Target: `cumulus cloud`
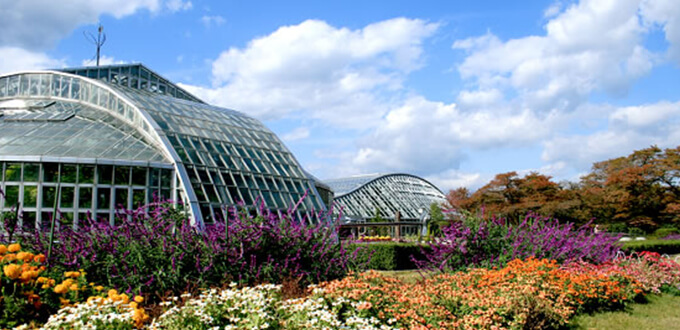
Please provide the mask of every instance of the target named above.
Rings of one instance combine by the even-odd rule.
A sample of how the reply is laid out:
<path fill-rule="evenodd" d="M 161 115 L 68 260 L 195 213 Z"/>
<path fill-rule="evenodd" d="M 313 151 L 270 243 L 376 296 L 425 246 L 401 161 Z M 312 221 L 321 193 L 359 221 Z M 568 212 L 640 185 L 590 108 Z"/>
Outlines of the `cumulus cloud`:
<path fill-rule="evenodd" d="M 673 60 L 680 64 L 680 7 L 676 0 L 643 0 L 641 6 L 641 12 L 644 19 L 649 23 L 661 26 L 665 34 L 665 37 L 669 44 L 668 56 Z"/>
<path fill-rule="evenodd" d="M 542 158 L 546 162 L 565 162 L 573 167 L 587 168 L 594 162 L 625 155 L 635 150 L 645 148 L 655 144 L 661 147 L 674 147 L 680 140 L 680 102 L 673 103 L 664 101 L 645 105 L 615 108 L 610 106 L 603 106 L 609 113 L 606 126 L 587 134 L 564 136 L 557 136 L 544 143 L 545 147 Z"/>
<path fill-rule="evenodd" d="M 2 61 L 0 61 L 0 73 L 4 73 L 25 70 L 41 69 L 60 68 L 66 64 L 63 60 L 53 59 L 41 52 L 34 52 L 15 47 L 0 47 L 0 54 L 2 54 Z"/>
<path fill-rule="evenodd" d="M 290 142 L 305 139 L 309 137 L 310 135 L 310 130 L 306 127 L 298 127 L 291 131 L 282 135 L 282 139 L 287 142 Z"/>
<path fill-rule="evenodd" d="M 211 16 L 209 15 L 205 15 L 201 17 L 201 21 L 205 28 L 210 28 L 213 26 L 219 26 L 225 23 L 226 21 L 222 16 L 218 15 Z"/>
<path fill-rule="evenodd" d="M 193 5 L 191 1 L 173 0 L 168 0 L 166 3 L 166 8 L 172 12 L 185 11 L 190 9 L 194 6 Z"/>
<path fill-rule="evenodd" d="M 121 18 L 142 10 L 157 12 L 164 8 L 162 0 L 99 0 L 95 1 L 87 0 L 58 1 L 48 0 L 0 0 L 0 8 L 2 8 L 2 19 L 0 19 L 0 46 L 7 46 L 18 47 L 34 51 L 47 49 L 55 45 L 57 41 L 65 37 L 80 25 L 96 23 L 100 15 L 109 14 L 116 18 Z M 166 8 L 172 11 L 187 9 L 192 3 L 175 0 L 171 0 L 166 3 Z"/>
<path fill-rule="evenodd" d="M 474 80 L 480 89 L 499 88 L 518 94 L 518 100 L 525 106 L 538 111 L 549 111 L 553 109 L 571 110 L 585 101 L 591 93 L 601 91 L 616 95 L 624 94 L 632 82 L 650 71 L 656 60 L 655 56 L 642 46 L 642 38 L 647 30 L 638 15 L 640 0 L 583 0 L 556 14 L 554 9 L 549 10 L 554 17 L 545 24 L 545 35 L 524 37 L 503 42 L 490 32 L 482 36 L 456 41 L 452 47 L 467 51 L 468 55 L 458 68 L 462 78 Z"/>
<path fill-rule="evenodd" d="M 439 25 L 416 19 L 397 18 L 372 24 L 356 30 L 334 27 L 323 21 L 308 20 L 296 25 L 282 27 L 270 34 L 253 40 L 244 48 L 231 48 L 223 52 L 212 64 L 214 86 L 210 87 L 185 86 L 192 92 L 213 103 L 238 109 L 263 119 L 274 119 L 286 116 L 301 116 L 318 119 L 328 124 L 352 128 L 366 128 L 375 125 L 386 112 L 394 93 L 398 93 L 407 74 L 422 66 L 422 42 L 437 30 Z"/>

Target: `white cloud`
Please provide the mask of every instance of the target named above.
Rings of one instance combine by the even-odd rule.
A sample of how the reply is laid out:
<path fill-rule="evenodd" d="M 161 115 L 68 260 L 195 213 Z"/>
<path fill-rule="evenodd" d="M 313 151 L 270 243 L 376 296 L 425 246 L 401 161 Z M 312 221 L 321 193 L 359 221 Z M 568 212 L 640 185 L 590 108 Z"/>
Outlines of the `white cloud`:
<path fill-rule="evenodd" d="M 318 119 L 329 125 L 338 125 L 350 128 L 366 128 L 375 125 L 387 111 L 392 98 L 401 90 L 403 81 L 408 73 L 420 67 L 423 41 L 435 32 L 439 25 L 420 20 L 398 18 L 371 24 L 359 30 L 332 27 L 324 21 L 308 20 L 296 25 L 282 27 L 270 34 L 253 40 L 244 48 L 231 48 L 221 54 L 213 63 L 213 88 L 185 86 L 192 92 L 212 103 L 241 110 L 262 119 L 274 119 L 286 116 L 295 116 Z"/>
<path fill-rule="evenodd" d="M 205 27 L 205 28 L 209 28 L 213 26 L 218 26 L 222 25 L 227 21 L 221 16 L 217 15 L 213 16 L 205 15 L 201 17 L 201 21 Z"/>
<path fill-rule="evenodd" d="M 656 103 L 638 106 L 615 108 L 608 106 L 603 106 L 609 113 L 607 126 L 587 134 L 554 137 L 546 142 L 542 158 L 546 162 L 565 162 L 575 168 L 588 168 L 593 162 L 600 161 L 629 154 L 634 150 L 645 148 L 655 144 L 661 147 L 672 147 L 677 145 L 680 140 L 680 102 L 671 103 L 664 100 Z"/>
<path fill-rule="evenodd" d="M 492 177 L 484 175 L 480 173 L 468 173 L 450 169 L 434 175 L 426 176 L 425 179 L 432 183 L 446 194 L 450 190 L 463 187 L 473 190 L 477 189 L 487 183 Z"/>
<path fill-rule="evenodd" d="M 66 63 L 63 60 L 53 59 L 41 52 L 33 52 L 23 49 L 15 47 L 0 47 L 0 54 L 2 54 L 2 59 L 0 62 L 0 73 L 7 73 L 16 71 L 38 69 L 62 68 Z"/>
<path fill-rule="evenodd" d="M 665 35 L 665 37 L 669 44 L 668 54 L 670 58 L 680 64 L 680 6 L 676 0 L 643 0 L 641 6 L 641 13 L 647 22 L 657 24 L 663 28 Z"/>
<path fill-rule="evenodd" d="M 30 50 L 44 50 L 54 46 L 56 42 L 70 34 L 79 25 L 96 23 L 101 15 L 108 14 L 116 18 L 121 18 L 135 13 L 141 10 L 147 10 L 152 13 L 159 12 L 163 7 L 163 0 L 76 0 L 64 1 L 42 0 L 0 0 L 0 8 L 2 8 L 2 19 L 0 19 L 0 46 L 8 46 L 24 48 Z M 166 3 L 166 8 L 171 10 L 175 8 L 184 9 L 190 2 L 172 0 Z"/>
<path fill-rule="evenodd" d="M 173 0 L 168 0 L 166 3 L 166 8 L 167 8 L 172 12 L 185 11 L 190 9 L 194 6 L 193 5 L 191 1 Z"/>
<path fill-rule="evenodd" d="M 310 136 L 310 132 L 309 128 L 305 127 L 298 127 L 293 130 L 289 132 L 282 135 L 282 139 L 285 141 L 290 142 L 305 139 L 309 137 Z"/>
<path fill-rule="evenodd" d="M 605 91 L 617 96 L 623 94 L 634 80 L 649 72 L 656 60 L 654 55 L 642 46 L 641 41 L 647 30 L 638 17 L 639 0 L 583 0 L 577 4 L 571 5 L 546 23 L 545 35 L 524 37 L 503 42 L 490 33 L 480 37 L 459 40 L 453 44 L 453 48 L 466 50 L 469 54 L 459 67 L 462 78 L 474 80 L 479 88 L 483 90 L 492 88 L 505 89 L 518 94 L 517 100 L 525 106 L 537 111 L 549 111 L 553 109 L 571 110 L 585 101 L 592 92 Z"/>
<path fill-rule="evenodd" d="M 104 55 L 100 57 L 99 65 L 100 64 L 102 66 L 107 65 L 120 64 L 124 64 L 128 62 L 121 60 L 115 60 L 115 58 Z M 96 64 L 96 59 L 86 59 L 88 60 L 83 60 L 81 63 L 82 66 L 95 66 Z"/>

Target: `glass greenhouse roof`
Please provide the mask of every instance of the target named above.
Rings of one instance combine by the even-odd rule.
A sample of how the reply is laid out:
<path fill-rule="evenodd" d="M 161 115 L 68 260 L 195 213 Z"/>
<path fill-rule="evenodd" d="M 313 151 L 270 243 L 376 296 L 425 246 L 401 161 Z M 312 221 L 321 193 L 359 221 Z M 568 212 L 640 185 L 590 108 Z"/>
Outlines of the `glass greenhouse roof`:
<path fill-rule="evenodd" d="M 445 196 L 439 189 L 424 179 L 408 174 L 372 174 L 332 180 L 326 180 L 327 184 L 336 191 L 334 203 L 334 214 L 341 213 L 347 217 L 368 219 L 374 217 L 377 210 L 383 218 L 394 219 L 398 211 L 402 220 L 414 220 L 419 219 L 423 211 L 428 210 L 432 203 L 440 204 L 445 202 Z"/>
<path fill-rule="evenodd" d="M 43 102 L 46 106 L 42 108 L 34 107 L 20 107 L 6 102 L 0 105 L 0 137 L 0 158 L 5 155 L 50 158 L 78 158 L 82 161 L 99 159 L 162 163 L 171 163 L 158 150 L 145 142 L 137 132 L 112 116 L 83 104 L 59 101 Z"/>
<path fill-rule="evenodd" d="M 27 72 L 0 76 L 0 133 L 0 156 L 55 157 L 84 159 L 103 158 L 118 160 L 155 162 L 175 166 L 178 182 L 178 189 L 198 222 L 222 217 L 223 207 L 241 203 L 251 207 L 261 200 L 269 208 L 285 210 L 306 195 L 308 196 L 297 210 L 302 213 L 326 209 L 313 182 L 280 139 L 260 122 L 239 112 L 212 106 L 204 103 L 140 65 L 65 70 L 79 75 L 53 71 Z M 136 85 L 131 83 L 133 77 L 146 79 L 157 87 L 149 88 L 138 81 Z M 124 84 L 122 73 L 129 74 Z"/>

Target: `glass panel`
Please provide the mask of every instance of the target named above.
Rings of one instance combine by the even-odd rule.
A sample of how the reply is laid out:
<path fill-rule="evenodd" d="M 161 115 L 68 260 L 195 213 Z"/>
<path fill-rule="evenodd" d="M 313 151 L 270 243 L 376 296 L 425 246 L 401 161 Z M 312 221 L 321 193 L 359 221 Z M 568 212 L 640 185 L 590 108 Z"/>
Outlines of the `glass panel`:
<path fill-rule="evenodd" d="M 75 189 L 74 187 L 62 187 L 61 190 L 60 203 L 60 207 L 63 208 L 73 208 L 74 205 Z"/>
<path fill-rule="evenodd" d="M 169 188 L 172 187 L 173 171 L 168 169 L 161 169 L 161 186 L 165 188 Z"/>
<path fill-rule="evenodd" d="M 46 182 L 57 182 L 58 178 L 59 164 L 55 163 L 43 163 L 43 181 Z"/>
<path fill-rule="evenodd" d="M 79 168 L 79 178 L 78 182 L 81 183 L 94 183 L 94 179 L 95 167 L 94 165 L 80 165 Z"/>
<path fill-rule="evenodd" d="M 97 208 L 100 209 L 110 209 L 110 196 L 111 190 L 110 188 L 106 188 L 98 187 L 97 190 Z"/>
<path fill-rule="evenodd" d="M 107 165 L 100 165 L 97 167 L 98 177 L 98 183 L 101 184 L 111 184 L 112 182 L 113 170 L 113 166 Z"/>
<path fill-rule="evenodd" d="M 25 164 L 24 165 L 24 182 L 38 182 L 39 180 L 39 174 L 40 169 L 39 164 L 29 163 Z"/>
<path fill-rule="evenodd" d="M 149 185 L 152 187 L 156 187 L 159 186 L 160 182 L 160 173 L 159 169 L 149 169 L 150 175 Z"/>
<path fill-rule="evenodd" d="M 5 177 L 5 181 L 10 182 L 14 181 L 17 182 L 21 181 L 21 164 L 19 163 L 8 163 L 6 164 Z"/>
<path fill-rule="evenodd" d="M 23 207 L 26 208 L 32 208 L 36 207 L 37 203 L 37 200 L 38 190 L 36 186 L 24 186 L 24 190 Z"/>
<path fill-rule="evenodd" d="M 142 167 L 133 167 L 132 170 L 132 184 L 135 185 L 145 186 L 146 184 L 146 168 Z"/>
<path fill-rule="evenodd" d="M 83 209 L 84 208 L 91 208 L 92 206 L 92 200 L 93 188 L 89 188 L 80 187 L 79 190 L 79 208 Z"/>
<path fill-rule="evenodd" d="M 133 208 L 141 207 L 142 206 L 146 204 L 145 197 L 145 190 L 138 189 L 134 189 L 133 192 Z"/>
<path fill-rule="evenodd" d="M 68 165 L 62 164 L 61 169 L 61 182 L 64 183 L 76 183 L 77 173 L 77 169 L 76 165 Z"/>
<path fill-rule="evenodd" d="M 42 190 L 42 206 L 45 208 L 53 209 L 55 201 L 56 187 L 43 187 Z"/>
<path fill-rule="evenodd" d="M 115 184 L 120 185 L 129 185 L 130 181 L 130 167 L 122 166 L 116 166 L 115 171 Z"/>
<path fill-rule="evenodd" d="M 128 209 L 128 197 L 129 193 L 127 188 L 117 188 L 115 191 L 115 207 L 118 209 L 122 208 L 123 209 Z"/>

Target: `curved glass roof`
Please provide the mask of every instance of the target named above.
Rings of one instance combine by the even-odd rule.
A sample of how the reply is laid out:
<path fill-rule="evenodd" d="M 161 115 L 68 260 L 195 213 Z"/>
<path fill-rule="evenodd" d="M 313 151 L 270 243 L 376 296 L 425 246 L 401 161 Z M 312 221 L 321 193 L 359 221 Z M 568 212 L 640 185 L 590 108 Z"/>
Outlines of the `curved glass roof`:
<path fill-rule="evenodd" d="M 424 179 L 408 174 L 372 174 L 324 181 L 336 192 L 334 203 L 334 213 L 339 214 L 341 211 L 343 215 L 352 218 L 362 218 L 366 219 L 374 217 L 377 210 L 383 218 L 394 219 L 398 211 L 402 220 L 412 220 L 419 219 L 423 209 L 427 211 L 432 203 L 440 204 L 445 202 L 445 196 L 439 189 Z"/>
<path fill-rule="evenodd" d="M 137 132 L 121 121 L 110 115 L 85 104 L 60 101 L 42 102 L 43 106 L 36 107 L 39 101 L 33 101 L 20 104 L 0 101 L 0 158 L 4 156 L 23 156 L 44 159 L 77 158 L 82 161 L 89 159 L 93 162 L 99 159 L 143 162 L 144 163 L 172 163 L 159 150 L 145 142 Z"/>
<path fill-rule="evenodd" d="M 139 85 L 127 87 L 123 84 L 102 82 L 65 73 L 48 71 L 20 73 L 0 76 L 0 102 L 10 100 L 8 108 L 18 101 L 33 102 L 21 111 L 3 111 L 0 135 L 17 136 L 16 148 L 22 155 L 31 156 L 47 154 L 56 157 L 67 154 L 80 158 L 115 157 L 130 160 L 144 160 L 174 164 L 182 191 L 196 219 L 220 217 L 221 207 L 241 202 L 253 206 L 260 199 L 268 208 L 287 209 L 309 192 L 299 211 L 323 210 L 324 206 L 313 184 L 294 157 L 277 136 L 257 120 L 236 111 L 219 108 L 185 97 L 152 91 Z M 45 134 L 33 137 L 28 133 L 21 135 L 19 127 L 29 127 L 33 135 L 42 130 L 61 134 L 62 146 L 28 149 L 28 146 L 53 143 Z M 11 149 L 13 141 L 1 155 L 16 154 Z M 78 141 L 88 147 L 77 150 Z"/>

